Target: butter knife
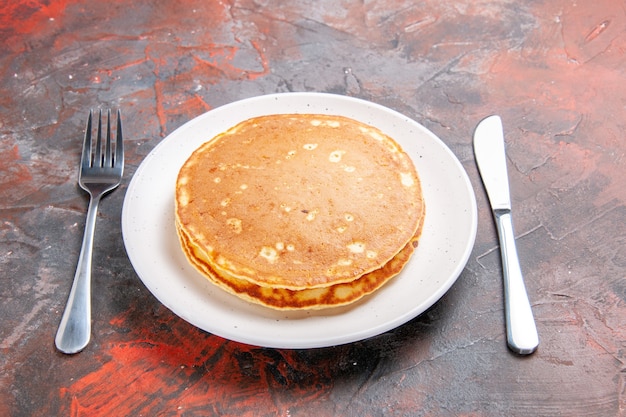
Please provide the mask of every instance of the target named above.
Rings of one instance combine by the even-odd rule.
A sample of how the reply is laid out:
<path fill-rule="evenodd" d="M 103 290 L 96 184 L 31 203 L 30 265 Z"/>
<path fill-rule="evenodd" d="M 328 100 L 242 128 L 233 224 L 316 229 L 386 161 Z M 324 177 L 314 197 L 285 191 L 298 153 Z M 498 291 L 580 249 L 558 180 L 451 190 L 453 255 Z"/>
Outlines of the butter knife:
<path fill-rule="evenodd" d="M 515 242 L 507 168 L 502 121 L 498 115 L 492 115 L 482 120 L 475 129 L 473 142 L 475 156 L 481 177 L 488 195 L 498 232 L 504 279 L 504 291 L 507 337 L 507 342 L 510 349 L 519 354 L 525 355 L 533 353 L 539 344 L 538 334 L 523 278 Z"/>

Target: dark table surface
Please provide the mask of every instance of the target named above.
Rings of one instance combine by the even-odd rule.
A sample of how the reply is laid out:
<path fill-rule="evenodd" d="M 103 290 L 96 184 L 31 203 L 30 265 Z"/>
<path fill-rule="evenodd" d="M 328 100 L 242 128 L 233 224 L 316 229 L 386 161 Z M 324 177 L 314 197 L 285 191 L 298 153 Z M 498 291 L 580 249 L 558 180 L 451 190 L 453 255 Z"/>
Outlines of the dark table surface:
<path fill-rule="evenodd" d="M 605 416 L 626 415 L 626 7 L 625 1 L 401 1 L 162 1 L 23 0 L 4 3 L 0 12 L 0 324 L 0 416 L 154 416 L 158 415 L 291 416 Z M 256 347 L 226 340 L 193 327 L 163 306 L 144 286 L 130 264 L 123 243 L 119 216 L 129 181 L 146 155 L 173 130 L 195 117 L 218 106 L 252 96 L 291 91 L 327 92 L 361 98 L 392 108 L 421 123 L 441 138 L 459 159 L 473 184 L 478 206 L 478 234 L 468 264 L 452 288 L 432 308 L 406 324 L 370 339 L 335 347 L 295 350 Z M 85 121 L 89 107 L 122 108 L 126 141 L 126 169 L 122 186 L 103 200 L 99 211 L 93 267 L 93 332 L 91 342 L 83 352 L 69 357 L 56 351 L 53 340 L 68 295 L 79 252 L 88 199 L 75 183 Z M 522 358 L 506 349 L 501 271 L 496 232 L 475 163 L 471 141 L 477 121 L 496 112 L 504 121 L 518 248 L 542 344 L 535 354 Z"/>

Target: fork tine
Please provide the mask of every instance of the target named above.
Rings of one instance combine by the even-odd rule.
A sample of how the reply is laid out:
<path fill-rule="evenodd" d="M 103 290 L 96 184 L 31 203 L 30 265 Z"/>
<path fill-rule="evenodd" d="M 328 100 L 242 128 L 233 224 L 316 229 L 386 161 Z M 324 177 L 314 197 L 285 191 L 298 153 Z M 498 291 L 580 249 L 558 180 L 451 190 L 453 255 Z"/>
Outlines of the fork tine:
<path fill-rule="evenodd" d="M 102 111 L 100 108 L 99 113 L 99 117 L 97 129 L 97 135 L 95 153 L 92 167 L 93 166 L 98 167 L 102 165 L 102 149 L 101 151 L 102 143 Z"/>
<path fill-rule="evenodd" d="M 107 113 L 106 139 L 103 167 L 112 167 L 111 161 L 112 157 L 111 148 L 111 112 L 108 108 Z"/>
<path fill-rule="evenodd" d="M 92 121 L 92 111 L 90 110 L 86 128 L 85 131 L 85 135 L 83 145 L 83 150 L 81 158 L 81 169 L 89 168 L 91 165 L 92 145 L 91 141 Z"/>
<path fill-rule="evenodd" d="M 118 109 L 117 114 L 117 123 L 116 134 L 117 132 L 116 142 L 115 157 L 113 163 L 114 166 L 123 166 L 124 160 L 124 152 L 123 139 L 122 128 L 121 115 L 121 111 L 122 110 Z"/>

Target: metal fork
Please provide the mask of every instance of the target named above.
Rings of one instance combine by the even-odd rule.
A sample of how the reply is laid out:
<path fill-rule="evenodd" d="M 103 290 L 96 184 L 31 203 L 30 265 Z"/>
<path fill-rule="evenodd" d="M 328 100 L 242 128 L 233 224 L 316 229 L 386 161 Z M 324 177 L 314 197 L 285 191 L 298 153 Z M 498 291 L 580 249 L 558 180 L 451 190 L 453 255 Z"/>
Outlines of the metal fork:
<path fill-rule="evenodd" d="M 107 110 L 106 139 L 103 153 L 102 134 L 102 110 L 100 110 L 97 128 L 97 138 L 94 145 L 92 138 L 92 111 L 90 111 L 85 133 L 78 183 L 90 196 L 85 229 L 76 272 L 69 297 L 55 339 L 56 346 L 63 353 L 71 354 L 79 352 L 86 347 L 90 339 L 91 331 L 91 269 L 94 235 L 98 205 L 103 195 L 114 189 L 120 184 L 123 173 L 124 161 L 121 116 L 120 110 L 117 111 L 116 141 L 113 146 L 111 139 L 111 111 Z"/>

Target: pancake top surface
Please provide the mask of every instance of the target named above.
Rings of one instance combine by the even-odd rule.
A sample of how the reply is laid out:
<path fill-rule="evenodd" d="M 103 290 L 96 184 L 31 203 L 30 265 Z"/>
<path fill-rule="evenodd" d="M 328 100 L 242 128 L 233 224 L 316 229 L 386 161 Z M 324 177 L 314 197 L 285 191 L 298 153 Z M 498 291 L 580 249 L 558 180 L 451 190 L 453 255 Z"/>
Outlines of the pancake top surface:
<path fill-rule="evenodd" d="M 296 289 L 319 287 L 350 281 L 382 266 L 399 252 L 413 237 L 424 213 L 420 182 L 412 162 L 394 141 L 375 128 L 342 116 L 310 115 L 272 115 L 249 119 L 210 140 L 195 151 L 180 169 L 176 190 L 176 220 L 194 245 L 204 252 L 212 267 L 262 286 Z"/>

